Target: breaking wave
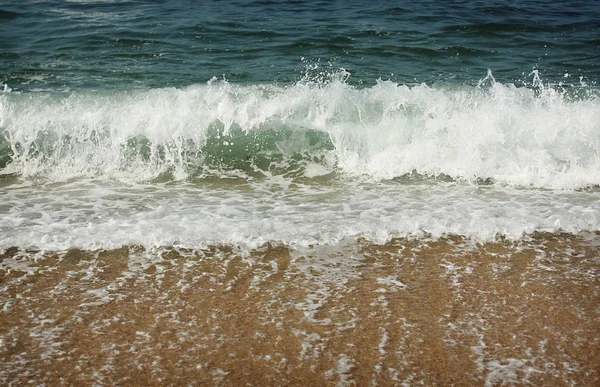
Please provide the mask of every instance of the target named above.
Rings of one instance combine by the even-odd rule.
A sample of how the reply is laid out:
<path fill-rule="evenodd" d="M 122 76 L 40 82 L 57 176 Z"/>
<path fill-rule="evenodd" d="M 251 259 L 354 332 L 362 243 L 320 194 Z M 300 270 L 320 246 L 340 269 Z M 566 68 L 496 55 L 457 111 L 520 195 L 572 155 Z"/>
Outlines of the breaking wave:
<path fill-rule="evenodd" d="M 58 181 L 84 177 L 139 182 L 160 179 L 185 180 L 226 175 L 254 178 L 276 175 L 295 177 L 361 177 L 382 181 L 408 175 L 439 176 L 470 182 L 485 181 L 517 186 L 566 189 L 575 189 L 600 185 L 600 98 L 597 90 L 584 87 L 545 86 L 536 77 L 532 88 L 494 82 L 491 72 L 475 86 L 429 86 L 424 84 L 409 86 L 381 80 L 373 87 L 361 88 L 345 83 L 348 73 L 342 71 L 329 79 L 316 81 L 303 80 L 293 85 L 235 85 L 219 79 L 181 89 L 169 88 L 117 92 L 31 93 L 6 92 L 0 95 L 0 167 L 4 174 L 13 173 L 25 179 L 36 178 Z"/>

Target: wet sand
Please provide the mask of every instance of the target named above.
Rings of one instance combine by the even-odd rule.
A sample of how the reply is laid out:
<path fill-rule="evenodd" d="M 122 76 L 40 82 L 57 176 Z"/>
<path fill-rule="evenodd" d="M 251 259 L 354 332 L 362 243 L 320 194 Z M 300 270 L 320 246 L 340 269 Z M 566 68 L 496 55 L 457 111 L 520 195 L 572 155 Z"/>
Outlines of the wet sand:
<path fill-rule="evenodd" d="M 600 386 L 600 233 L 585 235 L 537 234 L 528 242 L 475 245 L 458 237 L 434 241 L 397 239 L 383 246 L 359 241 L 335 248 L 316 247 L 299 253 L 285 246 L 267 245 L 246 255 L 231 247 L 217 247 L 195 252 L 167 249 L 148 251 L 135 247 L 96 252 L 74 250 L 59 254 L 6 250 L 0 258 L 0 385 L 221 385 L 225 386 L 328 385 L 430 385 L 483 386 L 524 384 L 544 386 Z"/>

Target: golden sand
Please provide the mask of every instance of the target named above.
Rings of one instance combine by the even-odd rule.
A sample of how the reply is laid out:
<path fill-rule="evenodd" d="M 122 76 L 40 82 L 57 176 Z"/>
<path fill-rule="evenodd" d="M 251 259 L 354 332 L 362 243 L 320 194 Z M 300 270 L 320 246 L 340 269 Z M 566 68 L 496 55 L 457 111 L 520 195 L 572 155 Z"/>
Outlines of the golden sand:
<path fill-rule="evenodd" d="M 9 249 L 0 258 L 0 385 L 221 385 L 225 386 L 326 385 L 443 385 L 472 386 L 480 385 L 599 386 L 600 378 L 600 234 L 581 236 L 551 234 L 535 236 L 530 242 L 472 245 L 458 237 L 434 241 L 400 239 L 381 246 L 359 241 L 334 249 L 316 248 L 300 253 L 284 246 L 267 246 L 245 255 L 228 246 L 193 252 L 169 250 L 146 251 L 135 247 L 103 252 L 71 251 L 61 254 L 43 254 Z"/>

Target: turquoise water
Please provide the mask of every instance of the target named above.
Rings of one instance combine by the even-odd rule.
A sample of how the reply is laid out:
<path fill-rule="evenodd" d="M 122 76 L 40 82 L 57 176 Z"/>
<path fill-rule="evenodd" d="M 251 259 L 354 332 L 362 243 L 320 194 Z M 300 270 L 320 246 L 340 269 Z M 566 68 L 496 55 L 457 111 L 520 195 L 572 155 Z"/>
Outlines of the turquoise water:
<path fill-rule="evenodd" d="M 600 229 L 600 2 L 486 1 L 460 2 L 246 1 L 219 2 L 81 1 L 2 1 L 0 11 L 0 249 L 16 246 L 46 250 L 115 248 L 123 245 L 200 247 L 221 243 L 255 247 L 267 242 L 280 242 L 295 246 L 338 243 L 364 237 L 381 243 L 398 236 L 437 237 L 453 233 L 484 242 L 498 238 L 521 239 L 537 232 L 589 233 Z"/>

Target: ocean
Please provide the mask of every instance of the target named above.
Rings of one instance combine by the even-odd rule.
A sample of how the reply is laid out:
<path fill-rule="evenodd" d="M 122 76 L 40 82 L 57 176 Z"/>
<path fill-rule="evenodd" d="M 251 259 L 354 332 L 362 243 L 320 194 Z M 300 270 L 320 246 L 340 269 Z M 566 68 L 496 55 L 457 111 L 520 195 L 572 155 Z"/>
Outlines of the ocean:
<path fill-rule="evenodd" d="M 597 1 L 294 1 L 4 1 L 0 1 L 0 300 L 2 305 L 0 381 L 7 382 L 135 384 L 133 376 L 113 363 L 120 356 L 144 383 L 236 384 L 251 381 L 266 385 L 304 382 L 370 385 L 473 383 L 489 384 L 527 382 L 594 385 L 600 378 L 598 359 L 600 312 L 600 5 Z M 198 305 L 186 322 L 213 319 L 201 336 L 180 335 L 159 345 L 161 313 L 181 313 L 182 308 L 170 310 L 164 296 Z M 149 309 L 164 302 L 147 329 L 117 335 L 114 330 L 97 333 L 147 301 Z M 383 322 L 359 343 L 341 333 L 362 322 L 334 305 L 347 302 L 346 310 L 376 308 Z M 252 326 L 273 329 L 238 337 L 247 306 L 239 301 L 265 292 L 271 296 L 256 300 Z M 549 308 L 574 324 L 566 334 L 564 321 L 557 321 L 551 334 L 529 331 Z M 89 336 L 105 340 L 76 372 L 56 365 L 74 364 Z M 493 330 L 540 340 L 523 346 L 488 334 Z M 259 357 L 243 346 L 225 355 L 228 333 L 230 346 L 272 343 Z M 522 310 L 521 319 L 539 318 L 525 327 L 505 322 L 512 309 Z M 367 366 L 359 349 L 371 343 L 378 362 Z M 545 300 L 533 314 L 526 313 L 532 293 Z M 165 366 L 165 358 L 180 361 L 188 356 L 195 366 Z M 125 342 L 147 351 L 144 359 L 121 347 Z M 436 303 L 421 316 L 409 316 L 422 303 Z M 180 343 L 172 355 L 156 355 L 170 343 Z M 392 294 L 406 309 L 393 309 L 385 294 Z M 457 315 L 444 309 L 453 302 L 467 309 Z M 349 300 L 370 293 L 374 299 L 359 305 Z M 297 339 L 298 352 L 277 347 Z M 276 330 L 292 322 L 300 324 L 286 330 L 286 339 Z M 444 359 L 445 372 L 432 370 L 438 359 Z M 232 320 L 237 329 L 214 333 Z M 246 290 L 227 298 L 237 282 Z M 482 294 L 502 294 L 503 299 L 481 299 Z M 492 303 L 498 314 L 481 316 Z M 230 311 L 214 318 L 218 304 Z M 439 325 L 439 332 L 427 331 L 427 322 Z M 145 322 L 137 314 L 129 319 L 141 326 Z M 177 299 L 187 291 L 199 299 Z M 201 341 L 210 348 L 193 354 Z M 70 313 L 50 300 L 70 305 Z M 513 292 L 524 292 L 521 299 L 510 298 Z M 532 283 L 538 291 L 523 290 Z M 456 296 L 441 302 L 445 293 Z"/>

